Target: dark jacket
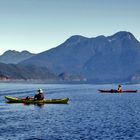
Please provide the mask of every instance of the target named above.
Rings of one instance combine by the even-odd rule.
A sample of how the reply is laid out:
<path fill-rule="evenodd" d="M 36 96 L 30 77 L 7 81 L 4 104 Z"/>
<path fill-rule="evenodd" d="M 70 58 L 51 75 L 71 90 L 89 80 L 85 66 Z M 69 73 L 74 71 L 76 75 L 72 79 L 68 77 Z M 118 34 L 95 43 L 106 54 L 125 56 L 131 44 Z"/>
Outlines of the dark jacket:
<path fill-rule="evenodd" d="M 34 100 L 43 100 L 44 98 L 44 94 L 43 93 L 39 93 L 34 96 Z"/>

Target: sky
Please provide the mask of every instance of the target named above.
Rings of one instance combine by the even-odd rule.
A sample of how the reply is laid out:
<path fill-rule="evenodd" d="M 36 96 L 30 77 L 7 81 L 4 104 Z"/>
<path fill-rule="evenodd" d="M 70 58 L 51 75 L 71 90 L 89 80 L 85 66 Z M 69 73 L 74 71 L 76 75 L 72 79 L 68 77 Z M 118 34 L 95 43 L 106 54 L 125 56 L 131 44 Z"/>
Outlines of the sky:
<path fill-rule="evenodd" d="M 16 50 L 18 51 L 27 50 L 33 53 L 39 53 L 50 49 L 59 45 L 71 36 L 76 35 L 81 35 L 87 37 L 95 37 L 101 35 L 109 36 L 114 34 L 119 31 L 130 31 L 140 42 L 140 9 L 139 11 L 140 4 L 140 0 L 0 0 L 0 55 L 7 50 Z"/>

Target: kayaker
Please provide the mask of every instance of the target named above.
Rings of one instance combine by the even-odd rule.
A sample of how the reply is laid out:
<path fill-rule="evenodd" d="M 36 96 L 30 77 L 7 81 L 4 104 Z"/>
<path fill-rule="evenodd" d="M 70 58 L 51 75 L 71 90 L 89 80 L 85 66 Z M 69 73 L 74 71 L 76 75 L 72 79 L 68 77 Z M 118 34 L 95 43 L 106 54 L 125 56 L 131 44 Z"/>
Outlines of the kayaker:
<path fill-rule="evenodd" d="M 44 98 L 43 90 L 42 89 L 38 89 L 37 92 L 39 93 L 35 94 L 34 99 L 35 100 L 43 100 Z"/>
<path fill-rule="evenodd" d="M 118 85 L 118 92 L 122 92 L 122 86 L 120 85 Z"/>

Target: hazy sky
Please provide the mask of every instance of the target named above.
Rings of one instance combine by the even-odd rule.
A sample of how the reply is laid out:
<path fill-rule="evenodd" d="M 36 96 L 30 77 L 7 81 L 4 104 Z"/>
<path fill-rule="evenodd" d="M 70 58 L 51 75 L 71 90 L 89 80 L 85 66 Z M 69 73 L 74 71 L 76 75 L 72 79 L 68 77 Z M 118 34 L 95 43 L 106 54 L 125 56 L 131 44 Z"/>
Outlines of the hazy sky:
<path fill-rule="evenodd" d="M 95 37 L 99 35 L 104 35 L 108 36 L 113 34 L 119 31 L 130 31 L 140 42 L 140 0 L 0 0 L 0 54 L 9 49 L 21 51 L 22 50 L 28 50 L 32 52 L 37 53 L 44 51 L 57 46 L 62 43 L 68 38 L 73 35 L 82 35 L 88 37 Z"/>

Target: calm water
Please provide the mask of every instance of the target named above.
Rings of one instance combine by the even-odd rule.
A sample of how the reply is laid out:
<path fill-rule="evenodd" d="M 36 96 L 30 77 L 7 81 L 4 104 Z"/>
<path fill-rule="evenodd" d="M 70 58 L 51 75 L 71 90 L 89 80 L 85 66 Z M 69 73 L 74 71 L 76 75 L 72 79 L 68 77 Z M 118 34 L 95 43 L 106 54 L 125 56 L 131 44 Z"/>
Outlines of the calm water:
<path fill-rule="evenodd" d="M 105 89 L 116 88 L 118 85 L 88 85 L 84 84 L 78 85 L 72 85 L 38 84 L 6 84 L 0 83 L 0 140 L 140 140 L 140 92 L 131 94 L 104 94 L 98 93 L 97 89 Z M 4 95 L 8 95 L 18 97 L 33 96 L 37 88 L 41 88 L 44 90 L 46 98 L 63 98 L 67 97 L 71 99 L 68 105 L 60 105 L 52 104 L 40 106 L 33 105 L 15 104 L 9 104 L 5 103 Z M 140 90 L 140 85 L 124 85 L 123 87 L 126 89 L 136 89 Z"/>

